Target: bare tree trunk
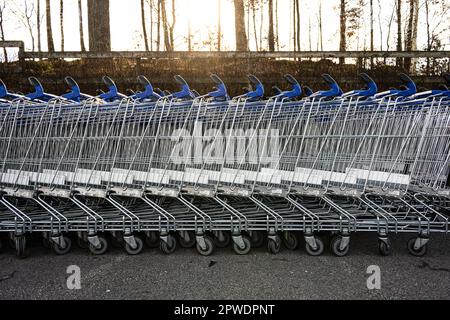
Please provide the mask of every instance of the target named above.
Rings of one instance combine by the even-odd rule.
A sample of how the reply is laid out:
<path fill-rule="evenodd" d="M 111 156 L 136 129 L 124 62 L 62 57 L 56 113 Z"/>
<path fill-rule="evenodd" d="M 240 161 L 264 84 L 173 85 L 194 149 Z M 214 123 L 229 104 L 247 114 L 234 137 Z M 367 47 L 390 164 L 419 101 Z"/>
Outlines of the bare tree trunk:
<path fill-rule="evenodd" d="M 346 51 L 347 44 L 346 39 L 346 29 L 347 17 L 346 4 L 347 0 L 340 0 L 340 49 L 341 53 Z M 345 63 L 345 59 L 343 58 L 339 58 L 340 64 L 344 64 Z"/>
<path fill-rule="evenodd" d="M 263 40 L 264 36 L 263 35 L 264 17 L 264 2 L 261 2 L 260 15 L 259 35 L 259 47 L 262 52 L 263 49 Z"/>
<path fill-rule="evenodd" d="M 243 0 L 234 0 L 235 14 L 235 22 L 236 44 L 236 50 L 239 51 L 248 51 L 248 46 L 247 35 L 245 29 L 245 12 Z"/>
<path fill-rule="evenodd" d="M 6 7 L 6 3 L 4 1 L 0 7 L 0 39 L 1 41 L 5 41 L 4 22 L 4 12 Z M 3 49 L 4 63 L 8 63 L 8 57 L 6 47 L 4 47 L 3 46 L 2 51 Z"/>
<path fill-rule="evenodd" d="M 50 0 L 46 0 L 46 20 L 47 38 L 48 52 L 53 52 L 55 51 L 54 46 L 52 28 L 51 21 L 51 15 Z"/>
<path fill-rule="evenodd" d="M 147 34 L 146 26 L 145 13 L 145 5 L 144 0 L 141 0 L 140 4 L 141 14 L 141 22 L 143 34 L 143 38 L 145 49 L 145 51 L 149 51 L 148 39 Z"/>
<path fill-rule="evenodd" d="M 111 43 L 109 9 L 109 0 L 88 0 L 88 18 L 89 40 L 89 50 L 95 52 L 106 52 L 111 51 Z"/>
<path fill-rule="evenodd" d="M 250 43 L 250 13 L 251 7 L 255 2 L 257 0 L 246 0 L 246 1 L 248 5 L 245 7 L 246 11 L 246 29 L 248 33 L 248 40 Z M 256 34 L 256 25 L 254 21 L 254 28 Z M 257 44 L 256 45 L 257 47 Z"/>
<path fill-rule="evenodd" d="M 405 46 L 405 50 L 409 52 L 412 51 L 412 40 L 413 34 L 414 14 L 415 9 L 414 6 L 414 0 L 409 0 L 409 12 L 407 29 L 406 36 Z M 405 58 L 404 61 L 404 68 L 409 72 L 411 68 L 411 58 Z"/>
<path fill-rule="evenodd" d="M 383 28 L 381 16 L 382 9 L 381 4 L 381 0 L 378 0 L 378 9 L 379 7 L 378 16 L 379 31 L 380 39 L 380 51 L 383 51 Z"/>
<path fill-rule="evenodd" d="M 159 0 L 161 3 L 161 15 L 163 28 L 164 40 L 165 47 L 166 51 L 173 51 L 173 49 L 171 45 L 172 44 L 170 34 L 170 29 L 167 18 L 166 5 L 165 0 Z"/>
<path fill-rule="evenodd" d="M 254 35 L 255 45 L 256 51 L 259 51 L 259 46 L 257 29 L 256 20 L 256 9 L 255 0 L 252 0 L 252 17 L 253 23 Z M 250 28 L 247 29 L 250 30 Z M 250 20 L 249 18 L 248 20 Z M 249 7 L 250 9 L 250 6 Z M 249 32 L 250 34 L 250 31 Z"/>
<path fill-rule="evenodd" d="M 158 7 L 157 8 L 157 39 L 156 41 L 157 51 L 160 51 L 161 37 L 161 8 L 162 4 L 161 0 L 157 0 Z"/>
<path fill-rule="evenodd" d="M 312 31 L 311 16 L 309 16 L 308 31 L 309 47 L 309 51 L 312 51 Z"/>
<path fill-rule="evenodd" d="M 419 17 L 419 0 L 414 0 L 414 5 L 415 9 L 413 23 L 412 42 L 412 50 L 417 50 L 417 41 Z"/>
<path fill-rule="evenodd" d="M 275 0 L 275 19 L 276 37 L 276 44 L 277 50 L 278 52 L 280 47 L 279 44 L 279 23 L 278 6 L 278 0 Z"/>
<path fill-rule="evenodd" d="M 388 31 L 386 41 L 386 50 L 389 51 L 390 49 L 390 40 L 391 36 L 392 24 L 393 23 L 396 10 L 396 5 L 394 5 L 390 19 L 388 25 Z M 386 63 L 387 59 L 385 57 L 384 59 L 384 63 Z M 381 29 L 381 26 L 380 27 Z"/>
<path fill-rule="evenodd" d="M 398 52 L 402 51 L 402 0 L 397 0 L 396 4 L 397 14 L 397 50 Z M 403 62 L 401 58 L 398 58 L 397 61 L 397 66 L 400 67 L 402 66 Z"/>
<path fill-rule="evenodd" d="M 297 50 L 297 37 L 296 32 L 297 34 L 296 21 L 297 17 L 296 12 L 297 11 L 296 8 L 297 4 L 296 0 L 293 0 L 293 13 L 292 11 L 293 23 L 292 27 L 293 33 L 293 38 L 294 52 L 298 51 Z"/>
<path fill-rule="evenodd" d="M 217 29 L 218 27 L 217 34 L 217 47 L 218 51 L 221 51 L 222 47 L 222 38 L 221 21 L 221 0 L 218 0 L 218 4 L 217 2 L 218 8 L 218 13 L 217 11 L 218 17 L 217 15 L 218 22 Z"/>
<path fill-rule="evenodd" d="M 174 49 L 174 29 L 176 21 L 176 7 L 175 0 L 172 0 L 172 22 L 169 29 L 170 33 L 170 37 L 171 47 L 173 51 Z"/>
<path fill-rule="evenodd" d="M 154 16 L 153 13 L 154 5 L 153 0 L 149 0 L 150 16 L 150 51 L 153 51 L 153 26 L 154 22 L 153 17 Z"/>
<path fill-rule="evenodd" d="M 32 51 L 35 51 L 35 45 L 34 26 L 32 20 L 34 12 L 34 4 L 32 1 L 31 5 L 31 9 L 29 9 L 29 3 L 25 2 L 24 3 L 23 22 L 28 31 L 30 35 L 32 46 Z"/>
<path fill-rule="evenodd" d="M 319 32 L 320 46 L 320 50 L 323 51 L 323 28 L 322 11 L 322 0 L 319 0 Z"/>
<path fill-rule="evenodd" d="M 296 37 L 297 47 L 298 51 L 301 51 L 300 34 L 300 2 L 299 0 L 295 0 L 296 2 L 296 10 L 294 14 L 296 14 L 297 18 L 296 19 Z"/>
<path fill-rule="evenodd" d="M 187 38 L 188 42 L 188 51 L 192 51 L 192 43 L 191 38 L 192 40 L 191 25 L 191 21 L 189 16 L 188 18 L 188 40 Z"/>
<path fill-rule="evenodd" d="M 429 8 L 429 0 L 425 0 L 426 19 L 427 40 L 427 51 L 431 51 L 431 35 L 430 24 L 429 13 L 430 15 Z M 427 58 L 426 70 L 426 74 L 429 75 L 430 73 L 430 58 Z"/>
<path fill-rule="evenodd" d="M 419 17 L 419 0 L 413 0 L 414 2 L 414 7 L 413 24 L 412 31 L 411 48 L 414 52 L 415 51 L 417 50 L 417 41 Z M 415 72 L 415 68 L 417 59 L 412 58 L 414 59 L 411 59 L 411 72 Z"/>
<path fill-rule="evenodd" d="M 274 26 L 273 6 L 273 0 L 269 0 L 268 2 L 269 16 L 269 30 L 268 37 L 269 47 L 269 51 L 271 52 L 275 51 L 275 45 Z"/>
<path fill-rule="evenodd" d="M 370 0 L 370 50 L 373 51 L 374 51 L 374 15 L 373 0 Z M 374 62 L 373 58 L 371 57 L 370 61 L 371 67 L 372 68 L 373 68 Z"/>
<path fill-rule="evenodd" d="M 64 4 L 64 0 L 60 0 L 60 24 L 61 42 L 61 51 L 64 52 Z"/>
<path fill-rule="evenodd" d="M 78 0 L 78 1 L 79 27 L 80 47 L 82 52 L 84 52 L 86 51 L 84 39 L 83 19 L 82 2 L 82 0 Z"/>
<path fill-rule="evenodd" d="M 36 18 L 37 18 L 36 22 L 37 30 L 37 40 L 38 52 L 40 52 L 42 51 L 41 46 L 41 9 L 40 0 L 37 0 L 37 13 Z"/>

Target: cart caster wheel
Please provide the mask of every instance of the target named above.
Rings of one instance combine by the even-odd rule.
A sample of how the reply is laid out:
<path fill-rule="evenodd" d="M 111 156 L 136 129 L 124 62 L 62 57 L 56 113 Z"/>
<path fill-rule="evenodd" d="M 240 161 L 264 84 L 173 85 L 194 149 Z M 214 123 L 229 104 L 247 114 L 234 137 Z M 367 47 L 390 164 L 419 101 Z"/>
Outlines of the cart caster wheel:
<path fill-rule="evenodd" d="M 334 255 L 338 257 L 342 257 L 346 256 L 349 252 L 350 246 L 348 245 L 343 249 L 340 248 L 342 240 L 342 237 L 340 236 L 336 236 L 334 237 L 333 237 L 330 244 L 331 250 L 333 254 Z"/>
<path fill-rule="evenodd" d="M 84 239 L 77 237 L 77 245 L 82 249 L 89 249 L 89 242 L 84 240 Z"/>
<path fill-rule="evenodd" d="M 64 236 L 64 241 L 66 245 L 64 248 L 62 248 L 58 245 L 59 244 L 53 243 L 53 248 L 54 252 L 58 255 L 63 255 L 67 254 L 71 249 L 72 245 L 72 243 L 69 237 Z"/>
<path fill-rule="evenodd" d="M 214 243 L 212 239 L 210 237 L 206 236 L 204 238 L 206 248 L 203 249 L 197 242 L 196 247 L 196 248 L 199 253 L 204 256 L 208 256 L 212 254 L 214 250 Z"/>
<path fill-rule="evenodd" d="M 143 249 L 144 244 L 143 240 L 139 237 L 135 237 L 136 247 L 137 248 L 133 248 L 127 243 L 125 243 L 125 248 L 126 252 L 130 255 L 137 255 L 141 253 Z"/>
<path fill-rule="evenodd" d="M 426 244 L 420 248 L 419 249 L 415 249 L 414 246 L 416 239 L 417 238 L 412 238 L 408 241 L 407 246 L 408 250 L 410 254 L 417 257 L 421 257 L 425 255 L 427 253 L 428 249 L 428 245 Z"/>
<path fill-rule="evenodd" d="M 296 250 L 298 247 L 298 240 L 295 234 L 291 232 L 287 232 L 282 236 L 284 246 L 289 250 Z"/>
<path fill-rule="evenodd" d="M 259 231 L 253 231 L 250 236 L 251 246 L 253 248 L 257 248 L 261 247 L 264 243 L 264 236 L 263 232 Z"/>
<path fill-rule="evenodd" d="M 172 254 L 176 249 L 176 240 L 173 235 L 168 235 L 167 240 L 167 242 L 160 240 L 160 249 L 163 253 L 168 254 Z"/>
<path fill-rule="evenodd" d="M 391 244 L 389 240 L 387 242 L 383 241 L 380 240 L 378 243 L 378 247 L 380 255 L 383 256 L 387 256 L 391 255 L 392 251 L 392 249 Z"/>
<path fill-rule="evenodd" d="M 145 238 L 146 245 L 150 248 L 157 248 L 160 244 L 160 240 L 156 232 L 150 232 Z"/>
<path fill-rule="evenodd" d="M 276 254 L 280 252 L 281 248 L 281 240 L 278 239 L 278 241 L 272 239 L 268 239 L 267 247 L 270 254 Z"/>
<path fill-rule="evenodd" d="M 319 237 L 315 236 L 316 247 L 315 249 L 311 247 L 308 243 L 306 243 L 305 248 L 306 252 L 311 256 L 319 256 L 323 254 L 324 250 L 324 244 L 322 240 Z"/>
<path fill-rule="evenodd" d="M 17 257 L 21 258 L 25 258 L 26 246 L 26 240 L 25 236 L 16 236 L 14 239 L 16 253 Z"/>
<path fill-rule="evenodd" d="M 196 242 L 196 238 L 194 232 L 189 231 L 188 233 L 189 235 L 189 240 L 187 241 L 180 235 L 179 239 L 179 243 L 182 248 L 191 248 L 195 246 Z"/>
<path fill-rule="evenodd" d="M 251 242 L 251 240 L 246 236 L 242 236 L 242 239 L 244 244 L 244 248 L 240 248 L 234 241 L 233 244 L 233 249 L 236 254 L 241 255 L 245 255 L 249 253 L 252 247 Z"/>
<path fill-rule="evenodd" d="M 216 247 L 221 248 L 225 248 L 229 246 L 231 242 L 231 236 L 229 232 L 222 232 L 223 238 L 224 239 L 219 239 L 218 237 L 214 237 L 214 242 Z"/>
<path fill-rule="evenodd" d="M 100 244 L 98 247 L 96 247 L 91 244 L 89 244 L 89 249 L 92 254 L 97 255 L 102 255 L 106 252 L 108 248 L 108 244 L 107 240 L 103 237 L 102 236 L 98 236 L 98 237 Z"/>

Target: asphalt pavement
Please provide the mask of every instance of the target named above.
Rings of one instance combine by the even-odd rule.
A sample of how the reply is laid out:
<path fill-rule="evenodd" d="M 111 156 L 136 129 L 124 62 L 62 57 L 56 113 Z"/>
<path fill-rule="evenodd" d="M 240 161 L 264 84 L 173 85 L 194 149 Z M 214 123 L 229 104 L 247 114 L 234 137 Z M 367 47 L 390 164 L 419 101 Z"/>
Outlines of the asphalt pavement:
<path fill-rule="evenodd" d="M 269 254 L 264 248 L 253 249 L 247 256 L 236 256 L 230 248 L 216 250 L 212 256 L 202 257 L 193 249 L 178 249 L 173 255 L 164 255 L 157 249 L 147 249 L 139 256 L 130 256 L 120 249 L 113 249 L 103 256 L 92 256 L 88 251 L 75 247 L 69 255 L 57 256 L 37 243 L 31 244 L 29 256 L 25 259 L 17 259 L 12 250 L 4 248 L 0 254 L 0 299 L 450 299 L 450 237 L 442 235 L 434 236 L 429 243 L 429 253 L 424 257 L 418 258 L 409 255 L 406 249 L 407 236 L 400 235 L 392 236 L 394 253 L 387 257 L 378 256 L 376 235 L 360 234 L 352 237 L 350 256 L 340 258 L 334 257 L 328 251 L 320 257 L 309 257 L 303 248 L 293 251 L 284 250 L 276 255 Z M 80 289 L 69 290 L 67 286 L 67 268 L 73 264 L 80 268 Z M 368 266 L 379 266 L 381 289 L 367 289 Z"/>

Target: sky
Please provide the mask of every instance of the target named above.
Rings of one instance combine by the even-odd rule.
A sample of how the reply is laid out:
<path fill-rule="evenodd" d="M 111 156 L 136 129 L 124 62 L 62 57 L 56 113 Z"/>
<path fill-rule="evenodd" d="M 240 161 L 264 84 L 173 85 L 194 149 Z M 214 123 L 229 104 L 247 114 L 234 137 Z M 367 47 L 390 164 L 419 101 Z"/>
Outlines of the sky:
<path fill-rule="evenodd" d="M 210 50 L 209 46 L 200 44 L 209 39 L 211 32 L 216 32 L 217 24 L 218 0 L 176 0 L 177 18 L 175 29 L 175 44 L 176 50 L 187 50 L 186 40 L 188 27 L 190 22 L 195 50 Z M 140 0 L 110 0 L 111 41 L 113 50 L 144 50 L 142 39 L 142 29 L 140 15 Z M 4 0 L 8 8 L 5 14 L 5 33 L 8 40 L 25 40 L 26 49 L 31 50 L 31 38 L 17 12 L 23 12 L 25 1 L 30 8 L 36 1 L 40 1 L 43 9 L 45 5 L 45 0 Z M 309 27 L 311 22 L 312 50 L 316 50 L 318 41 L 318 25 L 317 21 L 319 0 L 300 0 L 301 22 L 301 44 L 302 50 L 309 50 Z M 322 0 L 324 46 L 323 50 L 337 50 L 339 45 L 339 32 L 338 0 Z M 80 51 L 78 24 L 78 11 L 77 0 L 64 0 L 64 15 L 65 51 Z M 386 49 L 386 43 L 388 31 L 387 25 L 392 16 L 394 0 L 374 0 L 375 8 L 375 49 Z M 292 50 L 292 9 L 290 0 L 278 0 L 279 20 L 280 50 Z M 231 0 L 220 0 L 221 6 L 221 20 L 224 50 L 234 50 L 234 7 Z M 352 37 L 349 41 L 349 50 L 363 49 L 365 43 L 368 47 L 369 37 L 368 11 L 366 5 L 361 22 L 362 28 L 359 36 Z M 52 23 L 56 50 L 60 50 L 59 9 L 59 0 L 50 0 L 52 8 Z M 446 49 L 450 49 L 450 13 L 436 30 L 447 29 L 443 32 L 439 32 Z M 419 18 L 420 23 L 418 39 L 419 49 L 423 49 L 426 43 L 425 15 L 421 14 Z M 432 28 L 441 21 L 439 8 L 432 8 L 437 16 L 431 19 Z M 86 44 L 87 46 L 87 1 L 83 0 Z M 392 51 L 394 47 L 396 25 L 394 20 L 390 37 Z M 250 25 L 250 49 L 255 50 L 253 25 Z M 46 48 L 45 23 L 43 25 L 42 40 L 44 51 Z M 405 4 L 404 16 L 407 16 L 407 9 Z M 267 21 L 267 11 L 262 18 Z M 423 5 L 424 0 L 420 0 L 422 13 Z M 261 13 L 257 13 L 258 25 Z M 380 26 L 383 34 L 382 41 L 380 35 Z M 147 24 L 149 29 L 149 20 L 147 15 Z M 267 29 L 262 32 L 267 35 Z"/>

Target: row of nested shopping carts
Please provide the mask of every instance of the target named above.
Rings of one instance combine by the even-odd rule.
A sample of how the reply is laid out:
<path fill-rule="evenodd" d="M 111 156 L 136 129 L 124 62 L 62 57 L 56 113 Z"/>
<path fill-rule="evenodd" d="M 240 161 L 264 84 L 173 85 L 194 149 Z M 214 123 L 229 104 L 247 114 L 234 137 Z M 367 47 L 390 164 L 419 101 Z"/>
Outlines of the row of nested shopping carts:
<path fill-rule="evenodd" d="M 400 75 L 402 86 L 379 93 L 375 83 L 367 74 L 361 74 L 366 88 L 344 93 L 330 75 L 323 75 L 329 90 L 314 92 L 289 75 L 285 76 L 290 88 L 285 91 L 275 87 L 275 96 L 264 99 L 264 87 L 255 76 L 249 76 L 250 89 L 245 94 L 230 99 L 222 81 L 215 75 L 210 76 L 216 85 L 214 91 L 202 96 L 191 89 L 181 76 L 174 77 L 182 89 L 173 93 L 154 88 L 144 76 L 138 77 L 144 89 L 127 96 L 119 93 L 112 79 L 104 77 L 108 90 L 94 97 L 81 93 L 74 79 L 65 78 L 71 90 L 60 97 L 46 93 L 37 79 L 29 78 L 35 92 L 25 95 L 11 93 L 0 83 L 0 236 L 14 248 L 19 256 L 25 256 L 27 238 L 34 234 L 42 235 L 43 244 L 61 255 L 69 252 L 75 239 L 78 245 L 95 254 L 105 254 L 109 244 L 122 247 L 130 254 L 139 254 L 145 245 L 159 247 L 165 253 L 173 253 L 177 246 L 195 247 L 201 255 L 210 255 L 215 249 L 231 245 L 237 254 L 247 254 L 251 248 L 266 244 L 270 253 L 277 253 L 281 248 L 296 249 L 302 239 L 307 253 L 314 256 L 322 254 L 325 248 L 323 235 L 329 236 L 330 251 L 337 256 L 345 256 L 349 251 L 351 234 L 358 232 L 377 232 L 379 254 L 388 255 L 391 251 L 390 235 L 400 233 L 413 234 L 407 246 L 410 253 L 417 256 L 425 255 L 431 233 L 448 233 L 450 206 L 449 170 L 450 162 L 450 76 L 446 74 L 444 84 L 435 90 L 418 92 L 413 81 L 405 74 Z"/>

